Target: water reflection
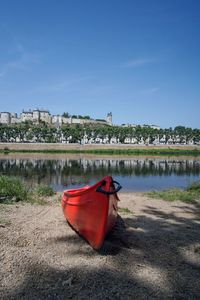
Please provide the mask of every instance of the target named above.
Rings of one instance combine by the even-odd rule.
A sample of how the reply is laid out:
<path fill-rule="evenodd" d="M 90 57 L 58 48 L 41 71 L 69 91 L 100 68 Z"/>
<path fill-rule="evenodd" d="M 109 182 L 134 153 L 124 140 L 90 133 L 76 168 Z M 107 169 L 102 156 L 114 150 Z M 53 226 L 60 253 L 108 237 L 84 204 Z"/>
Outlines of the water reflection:
<path fill-rule="evenodd" d="M 0 174 L 16 176 L 19 176 L 31 185 L 34 183 L 41 183 L 53 185 L 58 190 L 62 190 L 67 187 L 81 186 L 85 184 L 91 184 L 106 175 L 111 175 L 118 180 L 124 185 L 124 190 L 145 190 L 154 188 L 159 189 L 174 186 L 184 187 L 191 181 L 199 179 L 200 171 L 200 159 L 195 158 L 185 159 L 151 158 L 144 158 L 140 157 L 136 158 L 117 159 L 99 158 L 93 159 L 84 157 L 78 158 L 61 158 L 57 159 L 31 158 L 9 158 L 0 158 Z"/>

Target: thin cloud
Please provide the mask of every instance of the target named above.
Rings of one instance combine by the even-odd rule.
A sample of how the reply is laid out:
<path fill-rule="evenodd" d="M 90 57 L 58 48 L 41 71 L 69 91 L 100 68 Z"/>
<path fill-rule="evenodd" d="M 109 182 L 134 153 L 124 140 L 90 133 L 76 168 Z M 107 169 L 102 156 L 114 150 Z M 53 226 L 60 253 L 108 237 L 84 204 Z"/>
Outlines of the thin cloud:
<path fill-rule="evenodd" d="M 151 63 L 155 63 L 157 61 L 154 59 L 150 59 L 140 58 L 142 59 L 137 59 L 131 60 L 123 64 L 122 66 L 127 68 L 131 68 L 143 66 Z"/>
<path fill-rule="evenodd" d="M 150 93 L 155 93 L 159 91 L 159 89 L 160 88 L 156 87 L 149 90 Z"/>
<path fill-rule="evenodd" d="M 158 87 L 155 87 L 151 88 L 141 91 L 141 94 L 152 94 L 156 93 L 161 89 Z"/>

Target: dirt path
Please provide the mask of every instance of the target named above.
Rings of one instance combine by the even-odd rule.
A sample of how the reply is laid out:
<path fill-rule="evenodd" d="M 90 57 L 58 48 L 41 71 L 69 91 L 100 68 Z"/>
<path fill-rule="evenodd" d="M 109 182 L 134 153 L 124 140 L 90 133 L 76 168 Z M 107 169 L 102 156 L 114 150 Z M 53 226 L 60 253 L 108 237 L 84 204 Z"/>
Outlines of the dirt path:
<path fill-rule="evenodd" d="M 129 208 L 131 213 L 121 213 L 114 231 L 107 238 L 102 249 L 98 252 L 94 250 L 70 228 L 64 220 L 63 214 L 59 205 L 53 204 L 46 206 L 24 205 L 0 206 L 0 299 L 200 299 L 200 204 L 191 205 L 179 202 L 172 203 L 149 199 L 139 194 L 127 193 L 120 193 L 120 207 Z"/>

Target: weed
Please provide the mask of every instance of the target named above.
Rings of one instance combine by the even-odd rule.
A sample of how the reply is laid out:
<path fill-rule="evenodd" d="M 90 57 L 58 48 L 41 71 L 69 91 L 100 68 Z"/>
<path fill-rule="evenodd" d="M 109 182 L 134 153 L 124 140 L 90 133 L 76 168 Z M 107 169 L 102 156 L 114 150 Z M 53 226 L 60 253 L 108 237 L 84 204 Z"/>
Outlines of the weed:
<path fill-rule="evenodd" d="M 4 201 L 4 200 L 11 201 L 15 200 L 16 201 L 26 201 L 27 199 L 28 192 L 26 188 L 20 179 L 13 177 L 4 176 L 0 176 L 0 199 Z"/>
<path fill-rule="evenodd" d="M 36 186 L 33 191 L 33 193 L 34 193 L 39 196 L 52 196 L 56 193 L 55 192 L 52 187 L 51 187 L 47 185 L 39 184 L 41 185 Z"/>
<path fill-rule="evenodd" d="M 172 189 L 168 189 L 160 191 L 156 191 L 156 190 L 148 192 L 147 195 L 153 198 L 160 198 L 169 201 L 174 201 L 179 200 L 184 202 L 188 202 L 192 203 L 199 199 L 200 199 L 200 182 L 194 182 L 185 189 L 186 190 L 174 188 Z"/>
<path fill-rule="evenodd" d="M 200 181 L 195 181 L 197 182 L 194 182 L 188 186 L 186 190 L 188 191 L 197 192 L 200 194 Z"/>
<path fill-rule="evenodd" d="M 6 219 L 0 219 L 0 225 L 4 227 L 5 226 L 11 225 L 11 221 Z"/>
<path fill-rule="evenodd" d="M 13 177 L 4 176 L 0 176 L 0 203 L 8 204 L 12 204 L 19 201 L 26 202 L 33 204 L 37 204 L 42 205 L 46 204 L 45 197 L 47 197 L 51 196 L 55 194 L 55 192 L 51 187 L 44 185 L 40 185 L 36 186 L 33 190 L 28 190 L 28 189 L 20 179 Z"/>
<path fill-rule="evenodd" d="M 118 208 L 118 212 L 130 214 L 133 213 L 127 208 L 120 208 L 122 207 Z"/>

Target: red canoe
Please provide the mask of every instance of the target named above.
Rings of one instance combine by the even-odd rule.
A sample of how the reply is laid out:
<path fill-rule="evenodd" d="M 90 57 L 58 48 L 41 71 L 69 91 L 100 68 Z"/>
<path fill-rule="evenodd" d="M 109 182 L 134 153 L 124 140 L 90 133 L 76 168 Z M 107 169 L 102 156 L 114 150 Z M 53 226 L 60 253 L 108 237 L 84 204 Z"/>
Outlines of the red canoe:
<path fill-rule="evenodd" d="M 115 224 L 117 216 L 117 203 L 119 199 L 117 193 L 121 188 L 120 184 L 113 180 L 111 176 L 106 176 L 100 181 L 92 186 L 86 186 L 82 188 L 78 189 L 68 190 L 64 191 L 62 198 L 62 206 L 65 218 L 76 231 L 88 241 L 91 246 L 95 249 L 99 249 L 102 245 L 105 237 L 108 232 L 112 229 Z"/>

